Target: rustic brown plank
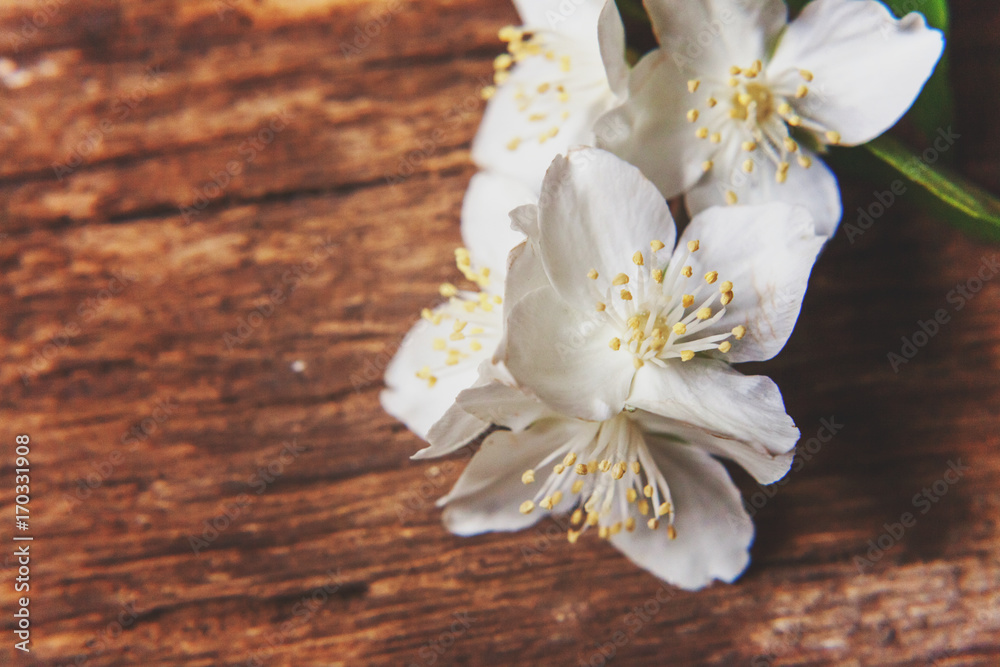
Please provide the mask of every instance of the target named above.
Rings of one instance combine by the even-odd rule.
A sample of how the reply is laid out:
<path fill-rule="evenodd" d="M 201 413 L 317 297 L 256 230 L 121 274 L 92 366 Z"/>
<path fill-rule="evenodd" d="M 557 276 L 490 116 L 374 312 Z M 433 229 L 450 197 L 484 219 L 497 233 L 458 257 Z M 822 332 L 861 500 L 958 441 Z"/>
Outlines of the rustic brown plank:
<path fill-rule="evenodd" d="M 753 565 L 739 583 L 690 594 L 666 589 L 603 543 L 568 544 L 550 523 L 518 534 L 459 539 L 443 531 L 433 501 L 454 481 L 466 458 L 418 463 L 407 460 L 419 441 L 378 408 L 379 371 L 439 282 L 448 279 L 462 193 L 471 174 L 467 148 L 480 114 L 476 93 L 496 48 L 495 29 L 514 18 L 508 5 L 472 0 L 401 3 L 377 38 L 348 59 L 338 46 L 389 6 L 356 0 L 238 1 L 219 19 L 217 2 L 66 3 L 26 45 L 5 41 L 40 5 L 21 0 L 0 7 L 0 52 L 32 76 L 29 86 L 0 89 L 0 274 L 1 514 L 12 514 L 11 455 L 14 433 L 32 435 L 34 650 L 30 662 L 10 650 L 9 616 L 0 655 L 14 664 L 163 665 L 273 665 L 600 664 L 600 648 L 614 645 L 616 664 L 988 665 L 1000 658 L 1000 355 L 999 282 L 991 281 L 958 312 L 946 297 L 998 249 L 966 238 L 921 215 L 905 198 L 854 243 L 839 235 L 817 267 L 797 333 L 781 357 L 752 369 L 775 376 L 807 441 L 831 416 L 844 427 L 769 496 L 738 474 L 748 498 L 761 501 Z M 954 64 L 960 123 L 956 165 L 985 185 L 1000 191 L 996 6 L 956 0 Z M 971 468 L 875 565 L 860 573 L 854 560 L 959 458 Z M 186 219 L 180 210 L 278 111 L 292 118 L 205 209 Z M 895 374 L 885 357 L 940 307 L 953 317 L 914 359 Z M 53 169 L 106 117 L 115 121 L 77 168 L 59 180 Z M 235 518 L 197 555 L 187 540 L 228 510 Z M 277 464 L 284 442 L 302 449 L 260 493 L 259 468 Z M 115 103 L 141 89 L 155 64 L 164 74 L 121 120 Z M 870 205 L 876 184 L 847 182 L 845 209 Z M 277 290 L 280 303 L 244 338 L 238 327 Z M 119 637 L 106 632 L 128 603 L 137 617 Z M 5 614 L 14 605 L 8 557 L 0 597 Z M 414 173 L 390 186 L 403 163 Z M 628 615 L 648 603 L 650 616 Z"/>

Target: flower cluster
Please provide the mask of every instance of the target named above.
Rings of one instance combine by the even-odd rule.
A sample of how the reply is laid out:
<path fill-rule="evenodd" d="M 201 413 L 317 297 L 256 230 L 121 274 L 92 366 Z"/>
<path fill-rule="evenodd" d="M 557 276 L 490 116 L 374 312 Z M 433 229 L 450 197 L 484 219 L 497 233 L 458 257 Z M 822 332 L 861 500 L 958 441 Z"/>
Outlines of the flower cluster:
<path fill-rule="evenodd" d="M 681 588 L 698 589 L 714 580 L 733 581 L 747 566 L 754 528 L 720 459 L 735 462 L 762 484 L 777 482 L 789 470 L 799 433 L 771 379 L 741 374 L 731 364 L 771 359 L 785 346 L 797 319 L 813 264 L 840 218 L 839 187 L 819 156 L 828 144 L 862 144 L 889 128 L 909 108 L 941 55 L 942 39 L 917 13 L 898 20 L 875 0 L 815 0 L 791 23 L 782 0 L 646 0 L 659 48 L 628 66 L 623 24 L 613 0 L 515 0 L 525 25 L 499 31 L 508 49 L 495 60 L 495 85 L 482 91 L 489 104 L 471 153 L 481 171 L 472 179 L 462 211 L 463 247 L 454 254 L 463 285 L 442 284 L 443 304 L 426 309 L 387 371 L 383 406 L 429 443 L 414 458 L 444 456 L 488 434 L 454 488 L 441 501 L 446 527 L 461 535 L 525 528 L 549 512 L 569 515 L 567 540 L 575 544 L 588 531 L 610 541 L 638 565 Z M 682 196 L 693 218 L 679 234 L 666 199 Z M 695 60 L 685 55 L 684 40 L 707 29 L 712 38 Z"/>

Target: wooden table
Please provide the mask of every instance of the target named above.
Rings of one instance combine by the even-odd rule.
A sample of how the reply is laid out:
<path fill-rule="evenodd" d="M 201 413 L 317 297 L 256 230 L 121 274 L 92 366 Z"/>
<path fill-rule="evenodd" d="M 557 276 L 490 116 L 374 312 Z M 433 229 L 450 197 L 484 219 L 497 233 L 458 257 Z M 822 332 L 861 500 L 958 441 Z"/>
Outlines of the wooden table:
<path fill-rule="evenodd" d="M 750 369 L 778 380 L 807 447 L 786 484 L 764 492 L 738 477 L 757 513 L 753 564 L 739 583 L 686 594 L 665 587 L 597 539 L 570 546 L 554 526 L 462 539 L 445 532 L 433 501 L 450 487 L 465 461 L 410 462 L 419 440 L 379 409 L 380 372 L 422 306 L 434 303 L 439 282 L 453 279 L 460 201 L 473 172 L 467 149 L 482 112 L 478 91 L 499 48 L 496 29 L 516 18 L 508 3 L 483 0 L 143 0 L 13 0 L 0 7 L 0 359 L 2 537 L 13 536 L 15 435 L 30 435 L 30 566 L 31 654 L 13 650 L 15 542 L 2 548 L 3 665 L 284 665 L 599 664 L 640 665 L 996 665 L 1000 654 L 1000 278 L 989 281 L 959 309 L 952 291 L 1000 252 L 923 216 L 904 196 L 858 239 L 838 235 L 816 269 L 798 328 L 783 356 Z M 952 154 L 963 173 L 1000 192 L 1000 5 L 955 0 L 953 64 L 961 134 Z M 942 308 L 949 319 L 897 373 L 886 358 Z M 844 183 L 848 223 L 891 184 Z M 883 536 L 905 513 L 917 522 L 898 537 Z M 813 440 L 826 419 L 840 425 L 829 443 Z"/>

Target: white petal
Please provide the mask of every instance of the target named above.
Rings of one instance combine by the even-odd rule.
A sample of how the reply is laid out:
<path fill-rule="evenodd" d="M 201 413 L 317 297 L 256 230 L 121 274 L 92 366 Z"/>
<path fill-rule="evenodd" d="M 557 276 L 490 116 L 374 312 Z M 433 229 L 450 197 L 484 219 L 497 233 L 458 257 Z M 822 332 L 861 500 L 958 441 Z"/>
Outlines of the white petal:
<path fill-rule="evenodd" d="M 508 428 L 516 432 L 522 431 L 541 419 L 558 416 L 540 401 L 517 388 L 498 382 L 493 382 L 485 386 L 465 390 L 457 397 L 457 404 L 465 411 L 476 416 L 483 421 Z"/>
<path fill-rule="evenodd" d="M 678 248 L 683 247 L 688 240 L 700 239 L 701 248 L 690 260 L 696 277 L 718 270 L 720 282 L 729 281 L 733 283 L 734 300 L 726 307 L 726 315 L 715 325 L 699 332 L 698 336 L 731 331 L 737 325 L 744 325 L 749 331 L 742 340 L 731 340 L 732 352 L 718 357 L 732 363 L 770 359 L 783 348 L 796 324 L 812 268 L 826 238 L 816 235 L 810 216 L 804 209 L 780 204 L 757 206 L 715 207 L 700 213 L 686 229 Z M 712 308 L 718 310 L 718 302 Z"/>
<path fill-rule="evenodd" d="M 519 509 L 522 502 L 532 498 L 533 487 L 523 484 L 521 477 L 523 472 L 534 467 L 557 448 L 579 433 L 581 429 L 593 429 L 593 425 L 572 420 L 558 419 L 541 423 L 522 433 L 496 432 L 487 437 L 481 449 L 476 453 L 450 493 L 437 503 L 446 506 L 443 515 L 444 524 L 451 531 L 460 535 L 471 535 L 489 531 L 510 531 L 522 529 L 536 522 L 544 513 L 538 509 L 527 515 L 521 513 Z"/>
<path fill-rule="evenodd" d="M 553 42 L 551 50 L 558 55 L 550 60 L 541 55 L 529 57 L 514 66 L 507 81 L 499 86 L 487 105 L 479 130 L 472 144 L 472 160 L 482 168 L 497 172 L 522 182 L 530 189 L 539 189 L 546 169 L 554 157 L 579 144 L 593 144 L 593 126 L 598 117 L 615 104 L 615 97 L 606 80 L 603 63 L 597 48 L 596 21 L 593 26 L 593 43 L 588 50 L 572 40 L 555 35 L 545 34 L 546 39 Z M 571 67 L 569 72 L 562 71 L 563 55 L 568 56 Z M 564 101 L 558 89 L 561 85 L 567 96 Z"/>
<path fill-rule="evenodd" d="M 785 476 L 792 464 L 794 457 L 794 443 L 788 440 L 777 443 L 765 443 L 749 442 L 730 436 L 714 433 L 706 429 L 672 419 L 668 419 L 638 409 L 631 417 L 648 433 L 661 435 L 669 439 L 680 439 L 684 444 L 700 448 L 712 454 L 735 462 L 747 471 L 761 484 L 772 484 Z M 787 450 L 773 450 L 768 447 L 777 445 Z"/>
<path fill-rule="evenodd" d="M 704 175 L 701 166 L 717 148 L 709 142 L 698 139 L 695 134 L 696 128 L 686 120 L 686 113 L 693 103 L 687 91 L 688 76 L 676 67 L 662 48 L 645 55 L 632 71 L 629 81 L 629 97 L 625 103 L 604 115 L 598 122 L 598 146 L 606 149 L 638 167 L 657 187 L 665 198 L 676 196 L 695 184 Z"/>
<path fill-rule="evenodd" d="M 823 161 L 812 152 L 803 148 L 800 152 L 811 160 L 811 166 L 807 169 L 803 167 L 792 156 L 785 183 L 776 183 L 777 166 L 770 160 L 756 155 L 754 171 L 748 175 L 742 169 L 742 164 L 749 156 L 744 152 L 738 158 L 723 162 L 687 193 L 685 202 L 690 213 L 695 215 L 710 207 L 728 205 L 725 194 L 730 190 L 736 195 L 738 204 L 752 205 L 779 202 L 806 208 L 814 219 L 817 233 L 830 237 L 835 231 L 842 215 L 842 206 L 839 187 L 836 177 Z"/>
<path fill-rule="evenodd" d="M 645 4 L 662 48 L 670 56 L 672 66 L 691 75 L 704 71 L 720 76 L 731 66 L 749 67 L 755 59 L 763 58 L 785 25 L 787 17 L 785 3 L 780 0 L 669 0 L 646 0 Z"/>
<path fill-rule="evenodd" d="M 518 384 L 531 391 L 551 407 L 563 414 L 589 420 L 605 420 L 621 412 L 634 372 L 631 355 L 611 350 L 608 344 L 614 332 L 599 318 L 589 320 L 581 313 L 570 308 L 549 286 L 526 295 L 512 308 L 508 323 L 505 363 Z"/>
<path fill-rule="evenodd" d="M 749 562 L 749 548 L 753 539 L 753 525 L 743 506 L 739 493 L 721 464 L 699 449 L 660 440 L 647 435 L 651 451 L 669 486 L 676 515 L 674 526 L 677 532 L 676 540 L 669 539 L 665 528 L 650 530 L 640 524 L 633 532 L 622 532 L 612 537 L 610 541 L 635 563 L 669 583 L 688 590 L 700 589 L 716 579 L 731 583 L 744 571 Z"/>
<path fill-rule="evenodd" d="M 509 216 L 509 221 L 511 229 L 533 239 L 537 239 L 538 233 L 538 206 L 532 203 L 521 206 L 510 211 Z M 536 196 L 534 201 L 538 201 Z"/>
<path fill-rule="evenodd" d="M 574 0 L 570 3 L 563 0 L 513 0 L 525 27 L 529 29 L 554 31 L 585 43 L 596 44 L 597 36 L 597 28 L 601 11 L 604 6 L 604 0 Z"/>
<path fill-rule="evenodd" d="M 593 281 L 586 276 L 592 268 L 608 279 L 619 273 L 625 273 L 635 278 L 637 266 L 631 261 L 636 250 L 648 253 L 650 240 L 660 240 L 669 248 L 673 247 L 676 231 L 668 206 L 660 193 L 636 168 L 608 152 L 595 149 L 580 149 L 555 159 L 546 176 L 539 208 L 539 252 L 546 272 L 558 293 L 576 308 L 592 313 L 595 301 L 592 295 Z"/>
<path fill-rule="evenodd" d="M 620 96 L 626 94 L 629 68 L 625 58 L 626 44 L 625 29 L 618 9 L 615 0 L 607 0 L 600 15 L 598 27 L 598 35 L 601 54 L 610 88 L 616 94 Z"/>
<path fill-rule="evenodd" d="M 530 190 L 519 181 L 489 172 L 479 172 L 471 180 L 463 202 L 461 221 L 462 238 L 476 264 L 489 267 L 497 286 L 502 285 L 509 251 L 524 240 L 523 234 L 511 228 L 510 212 L 520 206 L 537 201 L 537 193 Z"/>
<path fill-rule="evenodd" d="M 799 431 L 786 412 L 780 390 L 772 380 L 764 376 L 745 376 L 721 361 L 696 358 L 691 361 L 671 363 L 665 369 L 648 364 L 637 371 L 628 404 L 651 413 L 686 423 L 724 438 L 736 439 L 758 451 L 779 454 L 790 450 L 799 439 Z"/>
<path fill-rule="evenodd" d="M 847 145 L 865 143 L 887 130 L 909 109 L 932 72 L 943 50 L 943 36 L 939 31 L 927 28 L 923 16 L 913 13 L 897 21 L 883 3 L 870 0 L 813 0 L 788 27 L 767 70 L 770 79 L 804 68 L 814 75 L 809 94 L 795 107 L 798 113 L 840 133 L 840 143 Z"/>
<path fill-rule="evenodd" d="M 533 243 L 526 242 L 513 249 L 509 255 L 508 268 L 503 304 L 504 322 L 508 320 L 512 307 L 518 303 L 523 296 L 550 284 L 544 270 Z M 509 330 L 505 325 L 503 335 L 497 347 L 494 359 L 498 361 L 506 358 L 507 336 Z M 525 211 L 535 208 L 525 206 L 517 211 Z"/>

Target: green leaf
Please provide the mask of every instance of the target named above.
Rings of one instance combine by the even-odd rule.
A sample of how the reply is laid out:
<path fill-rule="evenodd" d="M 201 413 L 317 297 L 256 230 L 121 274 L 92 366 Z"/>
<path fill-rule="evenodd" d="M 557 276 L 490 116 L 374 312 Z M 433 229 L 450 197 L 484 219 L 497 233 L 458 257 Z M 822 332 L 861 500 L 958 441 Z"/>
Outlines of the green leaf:
<path fill-rule="evenodd" d="M 931 164 L 929 160 L 917 156 L 899 141 L 886 134 L 865 145 L 866 150 L 898 176 L 905 178 L 908 193 L 912 188 L 915 194 L 914 202 L 926 205 L 929 210 L 961 229 L 1000 242 L 1000 201 L 991 194 L 963 177 Z M 857 149 L 837 152 L 842 158 L 845 153 L 855 153 Z M 936 150 L 932 155 L 940 156 Z"/>

